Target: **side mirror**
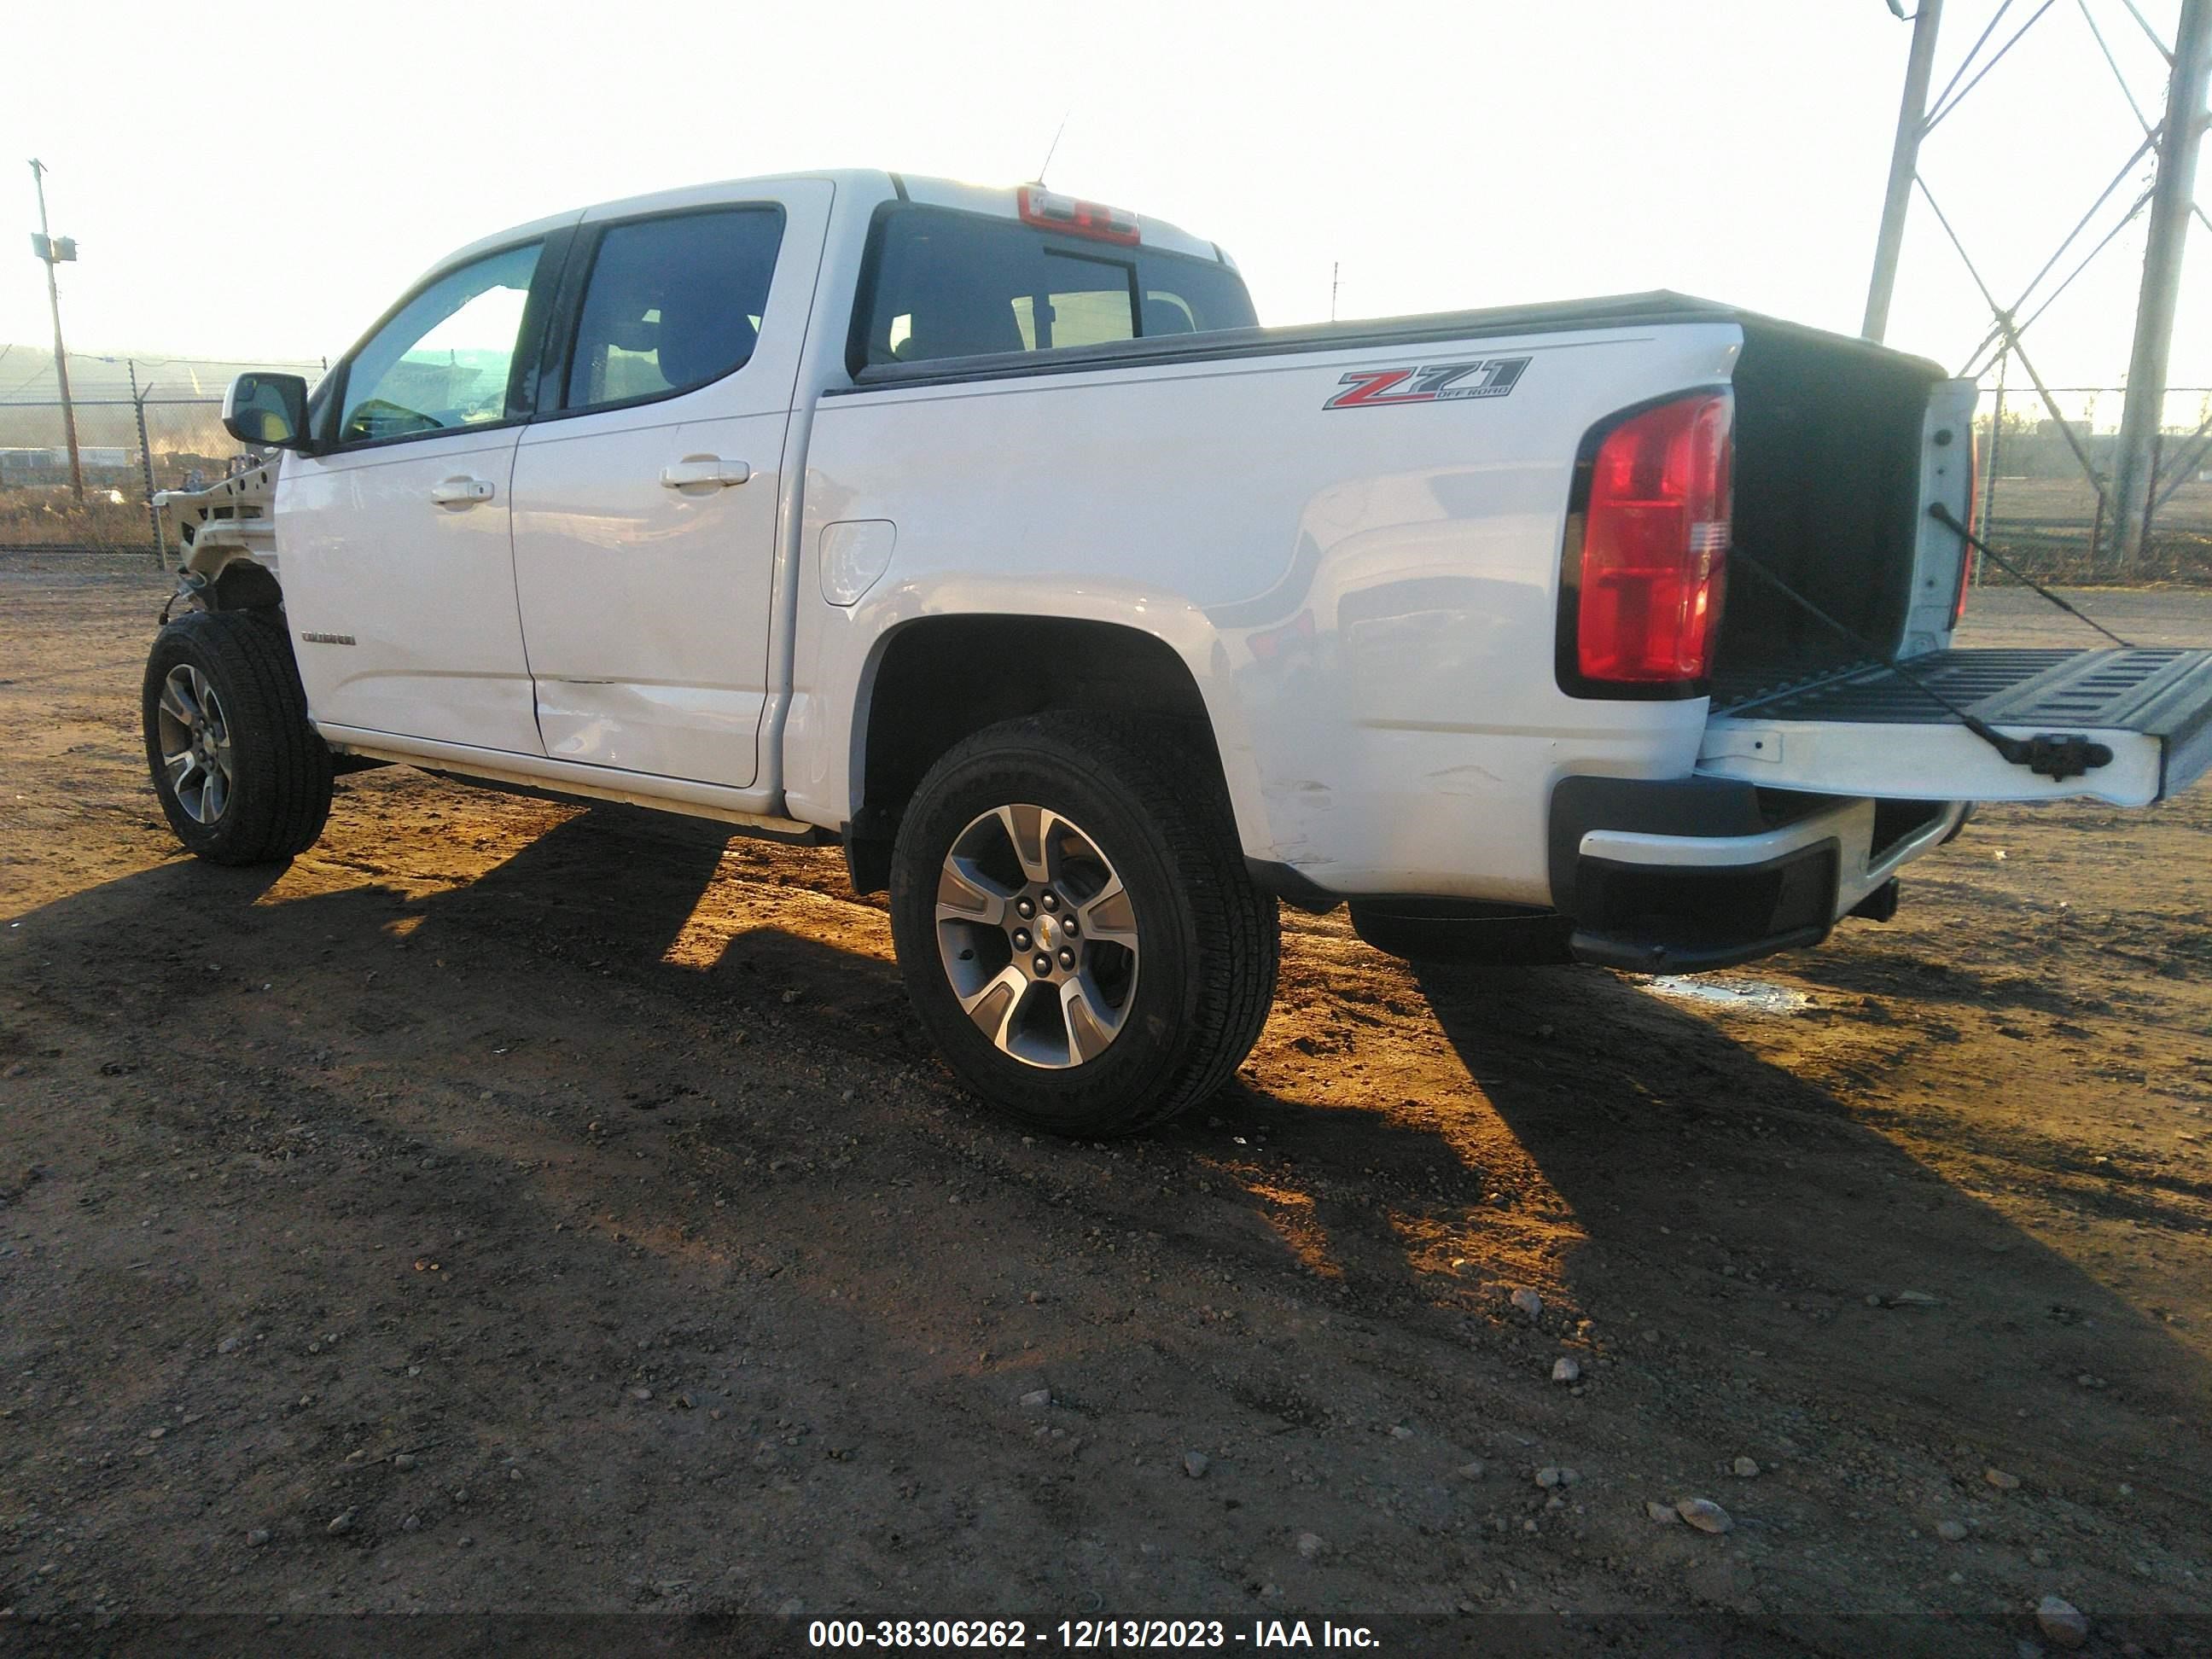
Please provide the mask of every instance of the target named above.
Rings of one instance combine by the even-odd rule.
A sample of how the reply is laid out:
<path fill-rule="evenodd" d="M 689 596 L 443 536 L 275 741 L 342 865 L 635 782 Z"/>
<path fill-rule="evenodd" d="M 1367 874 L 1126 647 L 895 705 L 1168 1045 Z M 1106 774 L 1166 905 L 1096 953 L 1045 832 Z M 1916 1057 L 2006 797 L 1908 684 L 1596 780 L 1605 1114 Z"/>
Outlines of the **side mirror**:
<path fill-rule="evenodd" d="M 303 378 L 291 374 L 248 373 L 235 377 L 226 396 L 222 412 L 222 425 L 230 434 L 250 447 L 299 449 L 306 447 L 307 388 Z"/>

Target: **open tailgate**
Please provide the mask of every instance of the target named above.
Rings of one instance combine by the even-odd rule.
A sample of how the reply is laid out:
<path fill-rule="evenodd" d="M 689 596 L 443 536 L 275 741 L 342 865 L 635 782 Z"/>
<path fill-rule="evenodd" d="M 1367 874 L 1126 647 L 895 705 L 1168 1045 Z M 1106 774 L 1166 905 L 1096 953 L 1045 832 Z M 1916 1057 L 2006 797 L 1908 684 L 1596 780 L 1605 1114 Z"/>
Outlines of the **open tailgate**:
<path fill-rule="evenodd" d="M 1908 659 L 1911 679 L 1887 665 L 1846 670 L 1805 684 L 1763 688 L 1716 688 L 1697 771 L 1776 788 L 1885 799 L 2010 802 L 2087 796 L 2124 806 L 2145 805 L 2184 790 L 2212 766 L 2212 651 L 2164 648 L 1948 650 Z M 2033 757 L 2014 762 L 1969 727 L 1946 702 L 2001 734 L 2031 746 Z"/>

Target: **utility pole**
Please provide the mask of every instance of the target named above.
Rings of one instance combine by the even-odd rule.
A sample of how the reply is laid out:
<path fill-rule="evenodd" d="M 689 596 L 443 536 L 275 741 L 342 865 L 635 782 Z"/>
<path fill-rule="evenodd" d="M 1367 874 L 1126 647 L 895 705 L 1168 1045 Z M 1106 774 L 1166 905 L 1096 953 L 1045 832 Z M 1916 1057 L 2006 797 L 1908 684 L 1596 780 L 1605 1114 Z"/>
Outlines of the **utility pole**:
<path fill-rule="evenodd" d="M 1879 343 L 1885 334 L 1917 165 L 1918 148 L 1926 131 L 1926 106 L 1943 0 L 1920 0 L 1913 19 L 1913 32 L 1872 277 L 1862 332 L 1864 337 Z"/>
<path fill-rule="evenodd" d="M 2139 563 L 2148 527 L 2173 323 L 2194 191 L 2197 155 L 2206 124 L 2208 77 L 2212 77 L 2212 0 L 2183 0 L 2173 51 L 2167 108 L 2160 137 L 2135 335 L 2117 456 L 2112 544 L 2117 566 L 2124 571 Z"/>
<path fill-rule="evenodd" d="M 55 266 L 61 261 L 76 258 L 74 240 L 65 238 L 58 242 L 51 235 L 43 186 L 44 166 L 36 157 L 29 161 L 37 190 L 40 228 L 33 249 L 45 265 L 54 327 L 54 355 L 70 461 L 72 489 L 77 503 L 84 501 L 82 468 L 69 382 L 65 349 L 63 337 Z"/>

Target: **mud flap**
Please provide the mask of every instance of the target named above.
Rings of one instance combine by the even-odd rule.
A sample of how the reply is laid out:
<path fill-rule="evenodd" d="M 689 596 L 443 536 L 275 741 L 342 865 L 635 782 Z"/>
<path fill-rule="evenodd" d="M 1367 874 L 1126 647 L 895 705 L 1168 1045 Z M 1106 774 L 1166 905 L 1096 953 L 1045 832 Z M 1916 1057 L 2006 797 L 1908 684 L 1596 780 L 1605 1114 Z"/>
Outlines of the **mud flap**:
<path fill-rule="evenodd" d="M 2212 651 L 2138 648 L 2093 650 L 2002 649 L 1939 652 L 1910 660 L 1916 684 L 1887 666 L 1864 667 L 1808 684 L 1739 696 L 1710 714 L 1697 772 L 1778 789 L 1895 799 L 2021 801 L 2088 797 L 2123 806 L 2143 806 L 2182 791 L 2212 767 Z"/>

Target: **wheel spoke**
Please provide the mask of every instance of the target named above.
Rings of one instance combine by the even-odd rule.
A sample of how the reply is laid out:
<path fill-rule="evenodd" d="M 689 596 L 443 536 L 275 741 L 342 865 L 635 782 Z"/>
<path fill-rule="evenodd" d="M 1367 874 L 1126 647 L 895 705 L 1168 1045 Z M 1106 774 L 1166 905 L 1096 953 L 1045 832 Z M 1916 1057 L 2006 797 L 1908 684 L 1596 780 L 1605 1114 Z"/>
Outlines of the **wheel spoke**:
<path fill-rule="evenodd" d="M 966 921 L 992 926 L 1003 926 L 1015 895 L 983 873 L 972 859 L 949 855 L 941 868 L 937 899 L 936 919 L 940 924 L 948 921 Z"/>
<path fill-rule="evenodd" d="M 228 778 L 220 768 L 209 768 L 204 772 L 205 783 L 200 796 L 202 811 L 198 816 L 203 823 L 212 823 L 222 816 L 228 797 L 229 788 Z"/>
<path fill-rule="evenodd" d="M 1111 1008 L 1095 995 L 1087 973 L 1065 981 L 1060 988 L 1060 1000 L 1067 1030 L 1070 1063 L 1079 1064 L 1090 1060 L 1103 1051 L 1119 1033 L 1124 1011 Z"/>
<path fill-rule="evenodd" d="M 963 1010 L 981 1031 L 1001 1050 L 1008 1049 L 1013 1020 L 1031 981 L 1018 964 L 1011 964 L 974 994 L 962 1000 Z"/>
<path fill-rule="evenodd" d="M 1118 878 L 1110 877 L 1105 888 L 1078 909 L 1085 936 L 1092 943 L 1107 942 L 1121 945 L 1133 953 L 1137 951 L 1138 939 L 1134 911 L 1125 889 Z"/>
<path fill-rule="evenodd" d="M 1034 805 L 1015 805 L 999 807 L 997 813 L 1017 858 L 1030 882 L 1043 883 L 1051 879 L 1043 847 L 1044 810 Z"/>
<path fill-rule="evenodd" d="M 164 680 L 159 703 L 161 709 L 189 731 L 200 716 L 199 708 L 177 676 L 173 673 Z"/>
<path fill-rule="evenodd" d="M 1042 1069 L 1066 1069 L 1096 1062 L 1121 1035 L 1136 996 L 1139 936 L 1135 908 L 1105 851 L 1086 830 L 1057 808 L 1016 801 L 984 809 L 953 839 L 940 864 L 933 909 L 939 960 L 957 1004 L 968 1019 L 1010 1059 Z"/>
<path fill-rule="evenodd" d="M 1085 850 L 1090 850 L 1088 841 L 1080 830 L 1048 809 L 1040 809 L 1040 851 L 1047 883 L 1064 892 L 1068 879 L 1068 850 L 1066 843 L 1073 837 Z"/>

